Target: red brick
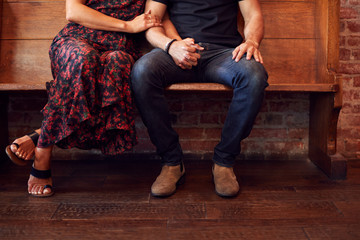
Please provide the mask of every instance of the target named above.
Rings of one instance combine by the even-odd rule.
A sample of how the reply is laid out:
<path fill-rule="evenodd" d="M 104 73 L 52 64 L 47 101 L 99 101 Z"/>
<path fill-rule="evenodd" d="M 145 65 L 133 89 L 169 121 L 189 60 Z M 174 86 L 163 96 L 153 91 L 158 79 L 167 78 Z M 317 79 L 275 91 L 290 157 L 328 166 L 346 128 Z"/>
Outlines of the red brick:
<path fill-rule="evenodd" d="M 341 48 L 339 52 L 340 52 L 339 55 L 339 59 L 342 60 L 350 60 L 351 51 L 347 49 Z"/>
<path fill-rule="evenodd" d="M 264 115 L 265 115 L 264 113 L 260 112 L 257 116 L 255 120 L 255 121 L 254 125 L 256 126 L 260 126 L 264 125 L 264 121 L 265 117 Z"/>
<path fill-rule="evenodd" d="M 181 140 L 181 145 L 184 152 L 213 152 L 214 148 L 218 143 L 218 141 L 197 141 L 191 140 L 193 141 L 185 140 Z"/>
<path fill-rule="evenodd" d="M 340 36 L 339 45 L 340 47 L 344 47 L 346 44 L 347 37 L 343 36 Z"/>
<path fill-rule="evenodd" d="M 353 104 L 352 109 L 352 113 L 360 113 L 360 104 Z"/>
<path fill-rule="evenodd" d="M 309 107 L 309 102 L 295 101 L 284 101 L 280 102 L 273 102 L 269 104 L 269 112 L 284 112 L 293 111 L 300 112 L 304 112 L 308 111 Z"/>
<path fill-rule="evenodd" d="M 274 152 L 285 152 L 289 154 L 292 153 L 299 153 L 304 151 L 305 150 L 306 150 L 304 142 L 299 141 L 295 141 L 289 142 L 280 141 L 278 142 L 267 142 L 265 145 L 265 151 Z"/>
<path fill-rule="evenodd" d="M 260 141 L 254 141 L 250 139 L 245 139 L 241 144 L 241 152 L 244 153 L 263 153 L 264 151 L 264 142 Z"/>
<path fill-rule="evenodd" d="M 287 130 L 284 128 L 275 128 L 277 129 L 271 128 L 253 128 L 252 132 L 250 134 L 249 138 L 259 138 L 268 139 L 270 138 L 285 139 L 288 137 L 287 134 Z"/>
<path fill-rule="evenodd" d="M 359 74 L 360 72 L 360 64 L 358 63 L 356 63 L 340 62 L 339 67 L 339 73 L 350 74 Z"/>
<path fill-rule="evenodd" d="M 347 115 L 345 118 L 344 115 L 341 119 L 342 128 L 343 127 L 356 127 L 360 126 L 360 115 L 355 115 L 355 114 L 353 115 Z"/>
<path fill-rule="evenodd" d="M 352 91 L 353 93 L 353 100 L 360 100 L 360 92 L 357 90 Z"/>
<path fill-rule="evenodd" d="M 360 1 L 358 0 L 349 0 L 349 5 L 355 6 L 359 6 L 360 5 Z"/>
<path fill-rule="evenodd" d="M 189 125 L 198 125 L 199 121 L 199 115 L 195 113 L 196 114 L 185 113 L 181 113 L 183 114 L 179 114 L 177 124 L 182 125 L 184 124 Z"/>
<path fill-rule="evenodd" d="M 356 9 L 352 8 L 346 8 L 348 7 L 344 8 L 346 7 L 340 9 L 340 19 L 356 19 L 358 15 L 358 11 L 357 13 Z"/>
<path fill-rule="evenodd" d="M 283 115 L 281 114 L 267 113 L 266 115 L 265 113 L 264 125 L 269 126 L 278 126 L 283 124 Z"/>
<path fill-rule="evenodd" d="M 352 56 L 353 60 L 360 60 L 360 49 L 355 49 L 357 50 L 352 50 Z M 360 66 L 359 68 L 359 74 L 360 72 Z M 360 65 L 360 63 L 357 64 Z"/>
<path fill-rule="evenodd" d="M 308 138 L 308 128 L 292 128 L 294 129 L 289 129 L 288 132 L 288 138 L 295 139 L 303 139 Z"/>
<path fill-rule="evenodd" d="M 352 113 L 352 104 L 350 102 L 347 102 L 343 103 L 341 110 L 341 114 L 347 114 Z"/>
<path fill-rule="evenodd" d="M 220 118 L 219 114 L 215 113 L 203 113 L 202 115 L 201 113 L 200 119 L 200 123 L 203 124 L 218 124 L 220 123 L 220 119 L 218 118 Z"/>
<path fill-rule="evenodd" d="M 355 21 L 348 21 L 347 24 L 347 29 L 351 32 L 355 33 L 359 33 L 360 31 L 360 23 Z"/>
<path fill-rule="evenodd" d="M 297 128 L 308 127 L 308 124 L 309 118 L 308 114 L 301 113 L 301 114 L 298 113 L 294 114 L 290 113 L 285 116 L 285 122 L 286 126 L 294 128 Z"/>
<path fill-rule="evenodd" d="M 175 128 L 175 129 L 178 133 L 180 137 L 180 139 L 204 139 L 204 129 L 202 128 L 187 128 L 183 127 L 185 128 Z"/>
<path fill-rule="evenodd" d="M 223 124 L 224 124 L 225 120 L 226 120 L 227 112 L 224 112 L 224 113 L 220 115 L 220 123 Z"/>
<path fill-rule="evenodd" d="M 339 136 L 340 134 L 341 138 L 346 139 L 360 139 L 360 126 L 352 128 L 344 128 L 340 130 L 342 131 L 339 131 Z"/>
<path fill-rule="evenodd" d="M 339 28 L 339 32 L 342 33 L 346 31 L 346 23 L 344 21 L 340 21 Z M 340 42 L 343 44 L 340 46 L 344 46 L 343 42 Z"/>
<path fill-rule="evenodd" d="M 343 99 L 344 103 L 347 102 L 351 102 L 353 99 L 354 91 L 350 90 L 344 88 L 343 95 Z"/>
<path fill-rule="evenodd" d="M 348 155 L 349 153 L 350 152 L 354 153 L 360 150 L 359 147 L 359 145 L 358 140 L 354 140 L 348 139 L 344 141 L 345 145 L 344 143 L 345 148 L 345 152 L 346 151 Z"/>
<path fill-rule="evenodd" d="M 216 140 L 220 139 L 222 128 L 208 128 L 204 129 L 204 135 L 205 139 L 218 139 Z"/>
<path fill-rule="evenodd" d="M 221 112 L 224 110 L 223 103 L 220 101 L 212 101 L 206 100 L 208 101 L 188 101 L 184 102 L 184 111 L 194 111 L 199 112 L 197 111 L 206 112 Z"/>
<path fill-rule="evenodd" d="M 353 46 L 357 47 L 360 46 L 360 36 L 349 36 L 348 35 L 347 40 L 349 46 Z"/>
<path fill-rule="evenodd" d="M 169 102 L 169 110 L 172 112 L 179 112 L 183 110 L 183 107 L 182 102 L 178 101 L 171 101 L 173 102 Z"/>
<path fill-rule="evenodd" d="M 360 77 L 354 77 L 353 82 L 353 87 L 360 87 Z"/>

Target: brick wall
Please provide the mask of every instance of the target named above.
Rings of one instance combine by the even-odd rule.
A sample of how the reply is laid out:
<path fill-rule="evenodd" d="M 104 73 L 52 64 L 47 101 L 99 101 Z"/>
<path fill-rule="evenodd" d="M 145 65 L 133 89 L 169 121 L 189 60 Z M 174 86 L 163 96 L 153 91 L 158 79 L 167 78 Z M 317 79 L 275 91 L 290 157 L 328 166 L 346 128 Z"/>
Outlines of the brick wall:
<path fill-rule="evenodd" d="M 241 158 L 260 159 L 291 159 L 304 158 L 307 154 L 308 132 L 308 123 L 309 95 L 303 94 L 267 93 L 261 111 L 258 116 L 253 130 L 249 137 L 243 142 Z M 180 135 L 181 143 L 185 154 L 192 154 L 199 155 L 204 158 L 211 155 L 214 147 L 220 139 L 221 130 L 226 116 L 227 109 L 231 99 L 231 93 L 222 93 L 214 95 L 214 93 L 181 93 L 171 92 L 166 95 L 170 106 L 174 126 Z M 42 117 L 40 113 L 41 107 L 47 102 L 45 93 L 33 94 L 14 93 L 10 95 L 9 110 L 9 118 L 10 140 L 39 127 Z M 146 153 L 154 153 L 155 149 L 149 139 L 146 129 L 141 120 L 137 114 L 136 124 L 139 142 L 132 152 L 139 154 Z M 98 151 L 61 150 L 55 149 L 56 157 L 61 159 L 80 158 L 86 158 L 88 154 L 98 153 Z"/>
<path fill-rule="evenodd" d="M 304 157 L 307 153 L 308 133 L 308 116 L 309 102 L 307 94 L 300 94 L 296 95 L 292 94 L 267 93 L 262 109 L 258 116 L 253 130 L 249 137 L 242 144 L 242 158 L 270 159 L 277 158 L 286 159 L 291 158 L 291 159 Z M 213 149 L 220 139 L 221 130 L 226 116 L 227 109 L 231 99 L 231 94 L 227 93 L 216 94 L 212 93 L 169 93 L 167 97 L 171 110 L 173 122 L 174 126 L 179 134 L 181 140 L 181 144 L 185 153 L 196 153 L 204 155 L 212 154 Z M 135 152 L 148 151 L 153 151 L 154 149 L 150 142 L 145 128 L 139 118 L 137 122 L 139 141 L 140 145 L 135 148 Z"/>
<path fill-rule="evenodd" d="M 339 75 L 343 82 L 343 107 L 340 114 L 338 129 L 338 150 L 346 156 L 353 158 L 360 158 L 360 0 L 341 0 L 340 23 L 340 58 Z"/>
<path fill-rule="evenodd" d="M 241 158 L 258 159 L 294 159 L 303 158 L 307 155 L 308 133 L 309 98 L 308 94 L 301 94 L 267 93 L 261 111 L 258 116 L 252 133 L 242 144 L 242 153 Z M 338 150 L 349 158 L 360 158 L 360 19 L 360 0 L 341 0 L 340 29 L 340 67 L 339 76 L 343 81 L 344 96 L 343 101 L 343 108 L 340 114 L 338 129 Z M 219 140 L 221 130 L 231 97 L 227 92 L 217 95 L 206 93 L 168 93 L 168 99 L 173 117 L 173 123 L 179 133 L 182 145 L 185 153 L 199 154 L 204 157 L 212 154 L 213 148 Z M 10 95 L 9 116 L 10 139 L 20 136 L 34 128 L 38 127 L 41 121 L 40 109 L 46 103 L 46 97 L 42 92 L 36 95 L 14 93 Z M 138 154 L 154 152 L 154 148 L 150 142 L 145 128 L 138 115 L 136 123 L 139 139 L 139 143 L 132 151 Z M 65 159 L 86 157 L 90 153 L 98 153 L 98 151 L 61 150 L 55 149 L 56 157 Z"/>

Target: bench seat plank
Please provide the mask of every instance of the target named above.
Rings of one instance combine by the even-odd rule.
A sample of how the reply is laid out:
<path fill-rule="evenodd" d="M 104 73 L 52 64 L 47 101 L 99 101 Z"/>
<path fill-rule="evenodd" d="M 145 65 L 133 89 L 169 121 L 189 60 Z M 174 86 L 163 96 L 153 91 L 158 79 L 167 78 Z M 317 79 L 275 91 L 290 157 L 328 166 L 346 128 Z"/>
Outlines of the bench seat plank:
<path fill-rule="evenodd" d="M 302 92 L 337 92 L 339 88 L 338 84 L 325 83 L 323 84 L 272 84 L 266 89 L 267 91 Z M 178 83 L 172 85 L 167 88 L 167 90 L 172 91 L 230 91 L 233 89 L 222 84 L 210 83 Z M 10 83 L 0 83 L 0 91 L 24 91 L 45 90 L 45 84 L 32 84 Z"/>

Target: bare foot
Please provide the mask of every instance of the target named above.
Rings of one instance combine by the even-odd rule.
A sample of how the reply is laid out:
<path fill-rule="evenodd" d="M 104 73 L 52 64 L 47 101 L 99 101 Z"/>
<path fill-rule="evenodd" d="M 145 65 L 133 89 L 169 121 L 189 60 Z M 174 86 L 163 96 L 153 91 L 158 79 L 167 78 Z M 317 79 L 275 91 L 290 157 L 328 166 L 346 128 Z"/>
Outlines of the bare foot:
<path fill-rule="evenodd" d="M 52 178 L 42 179 L 37 178 L 31 175 L 30 176 L 28 182 L 28 190 L 29 194 L 33 195 L 37 195 L 42 196 L 40 195 L 46 196 L 51 194 L 52 192 L 52 188 L 47 187 L 46 189 L 45 186 L 52 186 Z"/>
<path fill-rule="evenodd" d="M 51 154 L 53 146 L 50 146 L 45 148 L 41 148 L 35 147 L 35 158 L 28 182 L 28 193 L 36 197 L 47 197 L 53 195 L 52 183 L 53 184 L 51 175 L 50 166 L 50 162 Z"/>
<path fill-rule="evenodd" d="M 24 160 L 31 160 L 33 157 L 35 153 L 35 145 L 31 138 L 27 135 L 24 136 L 16 139 L 13 143 L 17 143 L 15 144 L 11 144 L 10 147 L 11 151 L 18 157 Z M 38 130 L 34 130 L 39 134 L 40 134 L 40 129 L 36 129 Z"/>

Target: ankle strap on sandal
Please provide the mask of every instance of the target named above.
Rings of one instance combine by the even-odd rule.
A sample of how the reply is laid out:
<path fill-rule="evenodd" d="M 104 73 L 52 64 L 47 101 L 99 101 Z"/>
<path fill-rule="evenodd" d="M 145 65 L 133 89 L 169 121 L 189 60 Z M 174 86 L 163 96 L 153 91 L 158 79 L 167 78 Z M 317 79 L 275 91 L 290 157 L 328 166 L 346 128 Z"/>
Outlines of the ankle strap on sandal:
<path fill-rule="evenodd" d="M 38 170 L 33 167 L 32 166 L 30 174 L 35 177 L 41 179 L 46 179 L 51 177 L 51 172 L 50 168 L 49 170 Z"/>
<path fill-rule="evenodd" d="M 38 138 L 39 138 L 39 134 L 35 131 L 31 132 L 33 133 L 28 134 L 28 135 L 31 139 L 33 142 L 35 146 L 37 146 Z"/>

